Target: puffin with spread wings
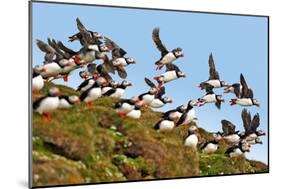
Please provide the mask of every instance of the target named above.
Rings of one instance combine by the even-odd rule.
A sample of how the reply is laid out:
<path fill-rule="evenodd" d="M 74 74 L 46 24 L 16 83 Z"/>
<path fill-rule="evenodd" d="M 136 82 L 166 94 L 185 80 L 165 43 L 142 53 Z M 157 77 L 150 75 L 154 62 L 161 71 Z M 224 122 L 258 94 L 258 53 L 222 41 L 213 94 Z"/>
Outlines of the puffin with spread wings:
<path fill-rule="evenodd" d="M 183 51 L 181 48 L 176 48 L 171 51 L 168 50 L 162 42 L 160 38 L 159 33 L 160 29 L 158 27 L 153 29 L 152 36 L 153 40 L 156 45 L 157 49 L 161 52 L 161 58 L 157 61 L 155 63 L 157 66 L 156 70 L 161 69 L 164 65 L 171 64 L 177 59 L 184 56 Z"/>

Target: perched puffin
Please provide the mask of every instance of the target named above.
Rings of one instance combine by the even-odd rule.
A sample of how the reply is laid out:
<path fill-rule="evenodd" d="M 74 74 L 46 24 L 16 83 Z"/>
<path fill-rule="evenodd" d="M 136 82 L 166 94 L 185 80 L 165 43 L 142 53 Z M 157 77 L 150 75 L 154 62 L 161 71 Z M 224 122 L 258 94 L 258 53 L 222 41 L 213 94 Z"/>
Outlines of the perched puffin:
<path fill-rule="evenodd" d="M 197 119 L 195 111 L 193 107 L 196 106 L 197 106 L 197 102 L 196 102 L 192 100 L 191 99 L 188 103 L 187 107 L 181 116 L 176 125 L 178 126 L 181 125 L 188 124 L 194 121 L 197 121 Z"/>
<path fill-rule="evenodd" d="M 148 105 L 152 108 L 160 108 L 164 106 L 164 105 L 168 103 L 172 103 L 173 102 L 171 98 L 167 97 L 163 97 L 163 96 L 165 93 L 165 87 L 161 87 L 150 104 Z"/>
<path fill-rule="evenodd" d="M 125 118 L 127 114 L 128 113 L 134 109 L 135 107 L 136 101 L 137 103 L 137 98 L 134 98 L 134 97 L 130 99 L 120 99 L 114 106 L 115 111 L 118 113 L 121 118 Z"/>
<path fill-rule="evenodd" d="M 112 80 L 110 80 L 107 86 L 102 87 L 102 95 L 106 95 L 104 94 L 106 93 L 110 90 L 114 90 L 120 85 L 119 82 Z"/>
<path fill-rule="evenodd" d="M 173 121 L 176 121 L 177 122 L 180 118 L 187 108 L 187 106 L 186 105 L 182 105 L 180 106 L 179 106 L 175 109 L 170 110 L 166 112 L 162 115 L 162 118 L 167 117 Z"/>
<path fill-rule="evenodd" d="M 59 107 L 57 108 L 62 109 L 68 109 L 72 107 L 73 105 L 77 103 L 78 105 L 80 102 L 80 100 L 78 96 L 74 95 L 70 96 L 62 95 L 60 96 L 59 97 Z"/>
<path fill-rule="evenodd" d="M 154 129 L 157 130 L 164 131 L 168 131 L 172 130 L 175 126 L 175 120 L 170 119 L 169 116 L 167 117 L 163 117 L 155 124 Z"/>
<path fill-rule="evenodd" d="M 134 107 L 134 109 L 133 109 L 126 114 L 126 116 L 134 119 L 139 119 L 141 116 L 141 106 L 136 103 Z"/>
<path fill-rule="evenodd" d="M 208 80 L 201 83 L 200 82 L 199 88 L 201 88 L 201 90 L 206 89 L 210 84 L 213 88 L 217 88 L 226 87 L 230 85 L 225 82 L 220 80 L 219 74 L 216 70 L 212 54 L 212 52 L 209 56 L 209 78 Z"/>
<path fill-rule="evenodd" d="M 170 53 L 160 39 L 159 34 L 160 29 L 158 28 L 154 28 L 152 33 L 152 37 L 154 42 L 155 43 L 157 48 L 161 53 L 161 58 L 155 63 L 157 66 L 156 70 L 161 69 L 164 65 L 174 63 L 172 62 L 179 58 L 184 56 L 183 51 L 181 48 L 177 48 L 173 49 Z"/>
<path fill-rule="evenodd" d="M 240 82 L 242 86 L 241 93 L 240 97 L 238 97 L 235 99 L 231 99 L 230 104 L 231 105 L 239 104 L 241 106 L 252 106 L 254 105 L 258 107 L 260 106 L 260 102 L 259 104 L 258 100 L 254 99 L 254 95 L 252 89 L 249 88 L 243 75 L 244 74 L 240 74 Z"/>
<path fill-rule="evenodd" d="M 202 144 L 200 148 L 202 152 L 202 153 L 207 154 L 212 154 L 216 152 L 218 150 L 219 146 L 219 140 L 215 139 L 208 141 Z"/>
<path fill-rule="evenodd" d="M 258 113 L 254 115 L 253 119 L 251 118 L 251 114 L 245 109 L 243 109 L 241 115 L 243 122 L 243 126 L 245 130 L 245 132 L 243 133 L 241 133 L 241 138 L 246 140 L 248 142 L 255 142 L 256 138 L 266 135 L 266 133 L 265 132 L 261 130 L 257 130 L 260 124 L 260 118 Z"/>
<path fill-rule="evenodd" d="M 195 126 L 194 125 L 188 128 L 188 135 L 184 142 L 184 145 L 190 147 L 191 147 L 196 150 L 197 148 L 198 141 L 199 129 Z"/>
<path fill-rule="evenodd" d="M 235 125 L 229 121 L 227 120 L 223 120 L 221 121 L 222 127 L 223 132 L 222 137 L 225 141 L 227 144 L 232 145 L 238 144 L 240 140 L 239 131 L 236 131 L 235 129 Z"/>
<path fill-rule="evenodd" d="M 248 143 L 245 143 L 241 141 L 240 140 L 239 144 L 232 146 L 227 149 L 225 153 L 226 155 L 232 158 L 235 157 L 244 156 L 245 152 L 250 152 L 250 147 Z"/>
<path fill-rule="evenodd" d="M 104 93 L 103 95 L 105 96 L 109 96 L 117 98 L 121 98 L 123 95 L 125 91 L 125 90 L 128 86 L 132 86 L 132 83 L 126 80 L 125 80 L 120 83 L 122 84 L 117 85 L 117 87 L 116 88 L 112 88 Z"/>
<path fill-rule="evenodd" d="M 85 34 L 89 36 L 89 38 L 92 38 L 93 40 L 92 44 L 93 43 L 97 43 L 96 42 L 100 43 L 102 42 L 98 40 L 103 38 L 103 37 L 100 33 L 91 31 L 90 30 L 86 30 L 88 31 L 82 34 L 83 33 L 79 32 L 73 35 L 68 37 L 70 42 L 72 42 L 76 40 L 79 40 L 80 44 L 83 46 L 87 43 L 84 40 L 83 36 L 84 35 L 85 35 Z M 77 19 L 77 23 L 80 23 L 78 24 L 83 25 L 81 21 L 80 21 L 78 17 Z M 84 25 L 83 27 L 85 28 Z"/>
<path fill-rule="evenodd" d="M 33 69 L 32 76 L 32 91 L 34 92 L 36 91 L 40 91 L 44 86 L 44 81 L 41 75 L 40 76 L 40 71 L 36 69 Z"/>
<path fill-rule="evenodd" d="M 186 74 L 179 69 L 176 65 L 172 64 L 166 64 L 166 66 L 167 68 L 165 73 L 155 77 L 154 78 L 158 83 L 158 88 L 159 88 L 165 83 L 167 83 L 174 80 L 184 77 L 186 77 Z"/>
<path fill-rule="evenodd" d="M 61 94 L 60 90 L 58 88 L 55 87 L 49 88 L 48 95 L 40 98 L 33 102 L 33 109 L 41 115 L 43 120 L 46 121 L 51 121 L 51 119 L 49 113 L 55 110 L 59 107 L 59 97 Z"/>
<path fill-rule="evenodd" d="M 129 57 L 125 57 L 125 56 L 127 53 L 125 50 L 120 47 L 113 41 L 108 38 L 105 38 L 105 45 L 111 50 L 112 58 L 110 61 L 107 57 L 107 61 L 104 62 L 104 66 L 107 71 L 114 74 L 116 70 L 118 74 L 122 79 L 125 79 L 127 77 L 127 73 L 124 68 L 125 67 L 131 64 L 135 64 L 136 62 L 133 58 Z"/>
<path fill-rule="evenodd" d="M 89 89 L 81 93 L 80 97 L 79 97 L 81 102 L 86 102 L 89 108 L 94 108 L 94 106 L 93 101 L 97 99 L 102 96 L 101 91 L 101 86 L 103 86 L 107 83 L 105 81 L 103 82 L 96 81 Z"/>
<path fill-rule="evenodd" d="M 156 92 L 157 92 L 157 89 L 155 88 L 150 88 L 149 91 L 138 96 L 139 101 L 142 106 L 147 106 L 154 100 Z"/>
<path fill-rule="evenodd" d="M 215 88 L 209 84 L 207 84 L 205 89 L 206 91 L 206 95 L 198 99 L 199 106 L 203 106 L 206 103 L 215 103 L 215 105 L 219 110 L 221 107 L 221 103 L 224 102 L 223 96 L 221 95 L 217 95 L 213 92 L 213 88 Z"/>
<path fill-rule="evenodd" d="M 95 81 L 94 79 L 90 78 L 84 81 L 78 86 L 77 91 L 79 91 L 83 92 L 87 90 L 94 85 Z"/>

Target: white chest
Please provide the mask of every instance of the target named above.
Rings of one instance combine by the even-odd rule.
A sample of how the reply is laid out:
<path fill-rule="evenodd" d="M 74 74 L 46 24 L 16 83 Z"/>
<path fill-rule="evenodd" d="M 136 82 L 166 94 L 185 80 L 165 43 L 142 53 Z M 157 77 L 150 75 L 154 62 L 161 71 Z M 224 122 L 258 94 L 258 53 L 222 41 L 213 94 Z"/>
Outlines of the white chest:
<path fill-rule="evenodd" d="M 220 88 L 221 86 L 221 84 L 219 80 L 209 80 L 205 82 L 211 85 L 215 88 Z"/>
<path fill-rule="evenodd" d="M 117 98 L 121 98 L 122 97 L 124 93 L 124 89 L 118 88 L 117 88 L 115 92 L 116 93 L 114 93 L 110 96 Z"/>
<path fill-rule="evenodd" d="M 126 62 L 125 58 L 118 58 L 113 61 L 112 62 L 114 66 L 123 66 L 123 67 L 127 66 L 127 62 Z"/>
<path fill-rule="evenodd" d="M 155 108 L 160 108 L 164 106 L 164 103 L 159 99 L 153 99 L 151 103 L 150 104 L 149 103 L 150 107 Z"/>
<path fill-rule="evenodd" d="M 239 148 L 235 148 L 237 149 L 234 149 L 234 151 L 230 153 L 230 157 L 238 157 L 244 154 Z"/>
<path fill-rule="evenodd" d="M 210 144 L 206 144 L 208 145 L 201 151 L 206 154 L 210 154 L 216 152 L 218 148 L 218 145 L 217 144 L 209 143 Z"/>
<path fill-rule="evenodd" d="M 90 102 L 97 99 L 97 98 L 101 97 L 101 88 L 97 87 L 99 88 L 93 88 L 88 92 L 88 96 L 83 100 L 86 102 Z"/>
<path fill-rule="evenodd" d="M 163 77 L 163 81 L 166 83 L 170 81 L 175 80 L 178 78 L 176 72 L 174 71 L 167 71 L 169 72 L 165 72 L 165 73 L 161 75 Z"/>
<path fill-rule="evenodd" d="M 147 95 L 144 95 L 142 100 L 143 104 L 147 104 L 147 105 L 151 103 L 153 100 L 155 96 L 150 94 L 145 94 Z"/>
<path fill-rule="evenodd" d="M 44 99 L 43 99 L 40 104 L 40 105 L 36 110 L 37 112 L 41 114 L 45 113 L 49 113 L 49 112 L 53 111 L 58 108 L 59 104 L 59 98 L 57 97 L 48 97 Z"/>
<path fill-rule="evenodd" d="M 164 131 L 165 129 L 165 131 L 170 130 L 172 130 L 175 126 L 174 122 L 172 121 L 167 120 L 163 120 L 159 125 L 159 127 L 160 131 Z"/>
<path fill-rule="evenodd" d="M 111 87 L 103 87 L 102 90 L 102 94 L 104 94 L 111 89 L 113 88 Z"/>
<path fill-rule="evenodd" d="M 188 124 L 196 119 L 196 114 L 194 109 L 192 109 L 188 111 L 186 118 L 184 122 L 184 124 Z"/>
<path fill-rule="evenodd" d="M 189 136 L 185 139 L 184 145 L 187 146 L 191 147 L 195 149 L 197 148 L 198 141 L 198 137 L 194 134 L 193 134 Z"/>
<path fill-rule="evenodd" d="M 70 105 L 68 101 L 64 99 L 60 99 L 59 103 L 59 107 L 57 108 L 62 109 L 67 109 L 72 107 L 71 103 Z"/>
<path fill-rule="evenodd" d="M 44 86 L 44 81 L 41 75 L 39 75 L 35 77 L 32 79 L 32 90 L 38 91 L 42 89 Z"/>
<path fill-rule="evenodd" d="M 177 111 L 172 113 L 169 115 L 170 120 L 171 119 L 174 120 L 179 119 L 182 115 L 183 114 Z"/>
<path fill-rule="evenodd" d="M 237 134 L 234 134 L 226 136 L 224 138 L 227 143 L 232 145 L 237 144 L 239 143 L 240 139 L 240 138 Z"/>
<path fill-rule="evenodd" d="M 236 103 L 242 106 L 249 106 L 253 105 L 252 100 L 248 98 L 240 98 L 242 99 L 238 98 L 236 101 Z"/>
<path fill-rule="evenodd" d="M 126 116 L 134 119 L 139 119 L 141 116 L 141 111 L 139 110 L 133 110 L 129 112 L 129 114 L 128 112 Z"/>
<path fill-rule="evenodd" d="M 122 108 L 120 108 L 115 111 L 122 113 L 127 113 L 133 110 L 134 108 L 134 106 L 127 103 L 123 103 L 121 107 Z"/>
<path fill-rule="evenodd" d="M 217 101 L 216 98 L 215 94 L 207 94 L 209 95 L 205 95 L 202 99 L 205 101 L 203 102 L 209 103 L 213 103 Z"/>
<path fill-rule="evenodd" d="M 94 85 L 95 81 L 92 79 L 90 80 L 89 80 L 87 85 L 82 88 L 81 89 L 82 92 L 87 90 Z"/>
<path fill-rule="evenodd" d="M 48 63 L 50 64 L 45 64 L 44 67 L 46 71 L 40 74 L 44 77 L 53 77 L 59 75 L 62 70 L 62 68 L 56 63 Z"/>
<path fill-rule="evenodd" d="M 167 64 L 173 62 L 175 59 L 176 61 L 176 58 L 172 52 L 170 52 L 164 56 L 161 61 L 162 64 Z"/>

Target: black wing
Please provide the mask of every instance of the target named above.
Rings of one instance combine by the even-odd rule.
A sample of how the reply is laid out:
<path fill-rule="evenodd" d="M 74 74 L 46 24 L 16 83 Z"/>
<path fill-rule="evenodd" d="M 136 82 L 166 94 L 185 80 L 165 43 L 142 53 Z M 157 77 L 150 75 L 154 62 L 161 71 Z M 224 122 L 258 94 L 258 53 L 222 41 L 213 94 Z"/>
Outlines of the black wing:
<path fill-rule="evenodd" d="M 209 56 L 209 62 L 208 60 L 209 64 L 209 80 L 219 80 L 220 78 L 218 72 L 216 70 L 212 54 L 212 52 Z"/>
<path fill-rule="evenodd" d="M 42 101 L 43 100 L 47 97 L 45 96 L 43 97 L 42 97 L 33 102 L 33 109 L 36 110 L 40 105 L 40 104 Z"/>
<path fill-rule="evenodd" d="M 243 126 L 245 130 L 245 135 L 247 135 L 251 133 L 252 133 L 251 128 L 251 116 L 250 112 L 249 112 L 245 109 L 243 109 L 241 115 L 243 122 Z"/>
<path fill-rule="evenodd" d="M 120 78 L 125 79 L 127 77 L 127 73 L 124 68 L 118 67 L 117 65 L 116 69 L 118 74 Z"/>
<path fill-rule="evenodd" d="M 55 57 L 56 53 L 55 49 L 49 45 L 44 42 L 40 40 L 36 40 L 38 41 L 36 43 L 38 47 L 41 51 L 45 52 L 45 57 L 44 57 L 46 62 L 52 62 Z"/>
<path fill-rule="evenodd" d="M 173 110 L 170 110 L 162 114 L 164 115 L 160 116 L 163 118 L 168 118 L 168 117 L 172 112 L 176 112 L 178 110 L 175 109 L 171 109 Z"/>
<path fill-rule="evenodd" d="M 242 73 L 240 75 L 240 82 L 242 86 L 242 91 L 241 98 L 253 98 L 253 91 L 250 89 L 249 88 L 244 77 Z"/>
<path fill-rule="evenodd" d="M 145 77 L 144 79 L 147 85 L 151 87 L 152 88 L 156 88 L 156 86 L 152 81 Z"/>
<path fill-rule="evenodd" d="M 240 99 L 240 84 L 238 83 L 233 84 L 232 86 L 234 89 L 234 93 L 238 99 L 239 97 Z"/>
<path fill-rule="evenodd" d="M 171 71 L 181 72 L 181 71 L 178 66 L 177 66 L 173 64 L 166 64 L 166 72 Z"/>
<path fill-rule="evenodd" d="M 213 89 L 214 87 L 211 85 L 207 83 L 204 83 L 204 87 L 207 94 L 214 94 Z"/>
<path fill-rule="evenodd" d="M 160 99 L 165 93 L 165 88 L 163 85 L 159 90 L 157 94 L 156 93 L 155 98 L 159 98 Z"/>
<path fill-rule="evenodd" d="M 161 51 L 161 55 L 162 57 L 169 53 L 169 52 L 165 46 L 160 39 L 159 34 L 160 29 L 157 27 L 158 28 L 154 28 L 152 33 L 152 37 L 155 44 L 159 51 Z"/>
<path fill-rule="evenodd" d="M 89 32 L 79 19 L 79 18 L 76 19 L 77 27 L 82 36 L 83 41 L 84 41 L 86 46 L 90 45 L 91 44 L 96 44 L 96 42 L 92 37 L 91 32 Z"/>
<path fill-rule="evenodd" d="M 260 123 L 260 117 L 258 113 L 253 117 L 253 120 L 252 120 L 250 125 L 251 129 L 252 132 L 256 132 L 258 127 L 259 127 Z"/>
<path fill-rule="evenodd" d="M 116 91 L 116 89 L 112 89 L 108 90 L 106 93 L 102 94 L 105 96 L 109 96 L 115 93 Z"/>
<path fill-rule="evenodd" d="M 77 91 L 80 91 L 83 87 L 87 86 L 90 80 L 92 80 L 92 78 L 91 78 L 89 79 L 88 79 L 84 81 L 78 86 Z"/>
<path fill-rule="evenodd" d="M 67 47 L 60 41 L 58 41 L 57 44 L 60 49 L 67 53 L 71 56 L 73 56 L 77 54 L 77 52 Z"/>
<path fill-rule="evenodd" d="M 225 120 L 223 120 L 221 121 L 223 133 L 225 136 L 233 134 L 235 134 L 235 125 L 230 122 L 231 121 Z"/>
<path fill-rule="evenodd" d="M 220 111 L 221 107 L 221 101 L 216 101 L 215 105 Z"/>
<path fill-rule="evenodd" d="M 187 111 L 185 111 L 181 116 L 179 120 L 177 121 L 176 126 L 178 126 L 184 123 L 185 120 L 187 116 Z"/>
<path fill-rule="evenodd" d="M 116 43 L 108 38 L 105 37 L 105 44 L 111 51 L 112 49 L 112 56 L 113 58 L 117 58 L 124 57 L 127 53 L 124 49 L 120 48 Z"/>

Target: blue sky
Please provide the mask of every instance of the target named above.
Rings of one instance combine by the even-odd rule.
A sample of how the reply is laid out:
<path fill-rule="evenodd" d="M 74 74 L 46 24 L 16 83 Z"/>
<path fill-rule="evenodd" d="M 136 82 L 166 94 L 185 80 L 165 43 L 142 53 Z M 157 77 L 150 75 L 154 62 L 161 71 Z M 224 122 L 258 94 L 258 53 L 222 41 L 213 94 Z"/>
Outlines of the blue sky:
<path fill-rule="evenodd" d="M 160 58 L 160 54 L 152 40 L 152 31 L 154 27 L 160 27 L 160 37 L 168 49 L 179 47 L 183 48 L 185 56 L 175 62 L 188 77 L 166 84 L 166 95 L 173 99 L 174 103 L 164 107 L 159 111 L 165 111 L 187 102 L 191 99 L 196 99 L 205 94 L 196 87 L 200 82 L 208 79 L 208 55 L 213 52 L 216 68 L 219 72 L 221 79 L 230 83 L 239 82 L 239 74 L 243 73 L 256 98 L 261 102 L 261 108 L 253 107 L 247 108 L 253 115 L 258 112 L 261 118 L 260 128 L 268 132 L 267 101 L 268 76 L 267 57 L 267 17 L 256 17 L 212 14 L 150 10 L 116 8 L 74 5 L 39 3 L 34 2 L 33 7 L 33 65 L 42 64 L 44 54 L 36 47 L 36 39 L 45 40 L 49 37 L 62 41 L 69 47 L 78 50 L 80 46 L 79 42 L 69 43 L 67 37 L 77 32 L 75 20 L 78 16 L 87 28 L 101 33 L 114 41 L 127 51 L 128 56 L 136 58 L 137 64 L 127 67 L 128 75 L 127 79 L 133 83 L 133 87 L 126 90 L 125 97 L 130 97 L 146 92 L 148 88 L 144 82 L 144 77 L 152 78 L 164 72 L 155 70 L 154 62 Z M 226 103 L 222 105 L 221 110 L 217 110 L 212 103 L 196 109 L 200 127 L 213 131 L 221 130 L 221 120 L 226 119 L 235 124 L 238 130 L 243 130 L 241 116 L 242 106 L 230 106 L 228 102 L 234 95 L 229 94 L 224 96 Z M 267 162 L 267 137 L 262 137 L 264 145 L 254 145 L 247 156 L 248 158 Z M 75 88 L 82 82 L 77 71 L 70 77 L 68 83 L 59 80 L 55 82 Z M 221 94 L 222 90 L 218 89 L 216 93 Z M 117 81 L 119 77 L 114 77 Z"/>

